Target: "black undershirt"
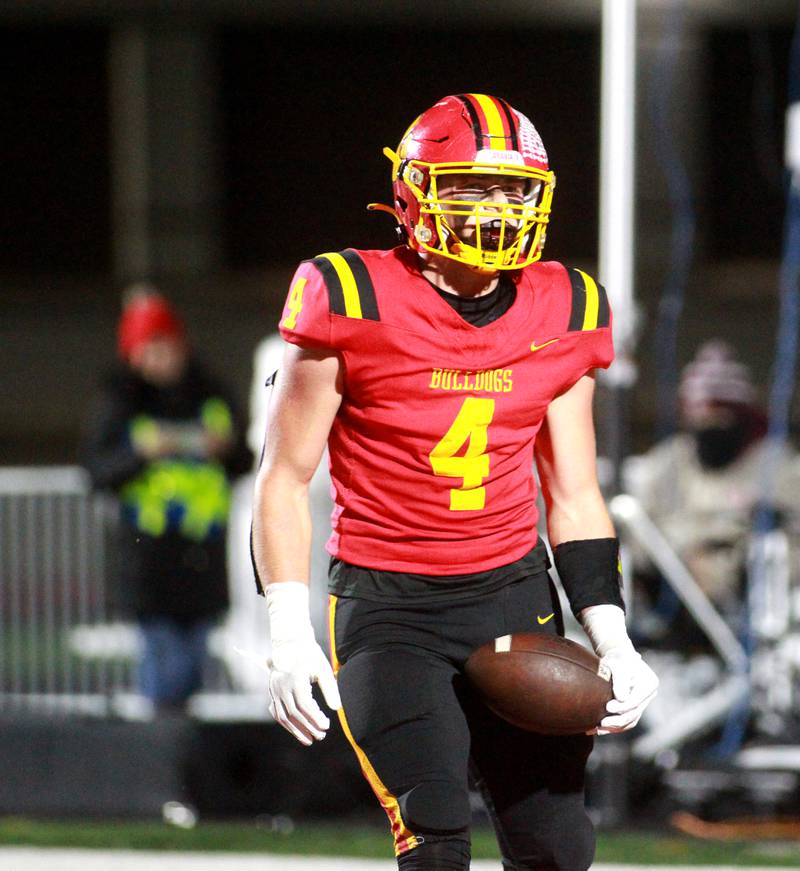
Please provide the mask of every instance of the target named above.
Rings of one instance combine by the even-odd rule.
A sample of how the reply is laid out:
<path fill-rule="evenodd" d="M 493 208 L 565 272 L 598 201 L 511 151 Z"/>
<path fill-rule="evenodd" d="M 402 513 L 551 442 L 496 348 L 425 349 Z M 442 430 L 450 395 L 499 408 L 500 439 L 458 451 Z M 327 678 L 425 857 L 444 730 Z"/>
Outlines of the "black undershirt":
<path fill-rule="evenodd" d="M 530 578 L 544 573 L 551 565 L 546 546 L 540 537 L 534 547 L 519 559 L 496 568 L 469 573 L 440 576 L 361 567 L 333 557 L 330 562 L 328 589 L 331 594 L 338 597 L 353 597 L 394 605 L 411 605 L 424 602 L 443 602 L 464 599 L 489 593 L 526 578 Z"/>
<path fill-rule="evenodd" d="M 516 296 L 516 286 L 508 273 L 504 272 L 500 276 L 497 285 L 490 293 L 476 297 L 465 297 L 444 291 L 434 286 L 437 292 L 462 318 L 474 326 L 479 327 L 485 326 L 499 319 L 514 303 Z"/>

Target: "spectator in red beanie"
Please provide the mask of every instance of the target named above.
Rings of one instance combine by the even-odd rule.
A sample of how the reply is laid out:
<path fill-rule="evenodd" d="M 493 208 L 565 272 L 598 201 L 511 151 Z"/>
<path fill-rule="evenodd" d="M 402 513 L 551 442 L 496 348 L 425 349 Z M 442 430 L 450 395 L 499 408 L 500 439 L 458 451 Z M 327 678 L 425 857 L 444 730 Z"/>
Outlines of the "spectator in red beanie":
<path fill-rule="evenodd" d="M 248 471 L 252 461 L 244 440 L 244 427 L 226 389 L 206 373 L 190 352 L 183 321 L 165 298 L 149 285 L 135 285 L 127 292 L 116 336 L 121 362 L 104 383 L 90 416 L 84 451 L 85 462 L 96 488 L 113 491 L 122 509 L 119 536 L 121 595 L 139 622 L 143 643 L 139 674 L 140 692 L 159 710 L 181 710 L 201 684 L 209 631 L 228 606 L 226 566 L 226 539 L 231 477 Z"/>
<path fill-rule="evenodd" d="M 155 338 L 165 338 L 185 343 L 185 325 L 170 303 L 151 286 L 144 284 L 138 284 L 131 287 L 126 294 L 124 308 L 118 324 L 118 349 L 121 359 L 129 361 L 139 355 L 148 342 Z"/>

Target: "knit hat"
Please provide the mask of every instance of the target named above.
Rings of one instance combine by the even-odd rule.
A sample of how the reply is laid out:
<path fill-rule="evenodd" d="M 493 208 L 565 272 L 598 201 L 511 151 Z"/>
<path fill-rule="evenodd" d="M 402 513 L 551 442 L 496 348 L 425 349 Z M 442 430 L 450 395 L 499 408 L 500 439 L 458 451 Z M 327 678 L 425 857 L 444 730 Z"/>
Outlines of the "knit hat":
<path fill-rule="evenodd" d="M 126 295 L 126 299 L 118 326 L 118 351 L 121 357 L 126 360 L 142 345 L 156 337 L 167 337 L 181 340 L 186 336 L 183 322 L 167 300 L 153 288 L 147 285 L 134 285 Z"/>
<path fill-rule="evenodd" d="M 715 338 L 701 345 L 694 358 L 683 370 L 679 387 L 679 398 L 683 407 L 690 408 L 705 405 L 719 405 L 752 406 L 756 404 L 756 390 L 753 384 L 749 368 L 737 360 L 734 350 L 727 342 Z"/>

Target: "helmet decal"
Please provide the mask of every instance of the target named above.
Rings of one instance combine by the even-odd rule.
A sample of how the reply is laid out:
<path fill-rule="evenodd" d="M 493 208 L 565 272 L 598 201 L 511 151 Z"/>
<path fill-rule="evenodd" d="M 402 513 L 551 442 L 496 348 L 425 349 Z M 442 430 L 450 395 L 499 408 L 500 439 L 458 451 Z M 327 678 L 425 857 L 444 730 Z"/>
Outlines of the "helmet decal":
<path fill-rule="evenodd" d="M 521 151 L 524 157 L 547 164 L 548 157 L 541 138 L 537 130 L 528 118 L 520 113 L 516 113 L 519 120 L 519 139 L 521 147 Z"/>

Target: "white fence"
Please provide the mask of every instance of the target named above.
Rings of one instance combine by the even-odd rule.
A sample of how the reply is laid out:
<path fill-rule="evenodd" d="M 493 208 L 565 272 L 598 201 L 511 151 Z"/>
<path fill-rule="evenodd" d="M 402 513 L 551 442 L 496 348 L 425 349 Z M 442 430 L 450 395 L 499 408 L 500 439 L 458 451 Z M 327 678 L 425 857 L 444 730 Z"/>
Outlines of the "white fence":
<path fill-rule="evenodd" d="M 113 577 L 115 511 L 106 499 L 91 494 L 87 474 L 78 467 L 0 467 L 0 714 L 36 712 L 54 716 L 75 713 L 101 716 L 148 717 L 147 703 L 135 692 L 135 670 L 139 640 L 135 625 L 123 610 Z M 234 646 L 252 649 L 263 659 L 268 651 L 266 618 L 254 591 L 248 560 L 245 555 L 251 482 L 246 481 L 235 491 L 231 538 L 231 612 L 224 626 L 215 632 L 210 641 L 211 659 L 202 690 L 192 701 L 193 714 L 208 719 L 267 719 L 264 676 L 260 669 L 236 656 Z"/>

